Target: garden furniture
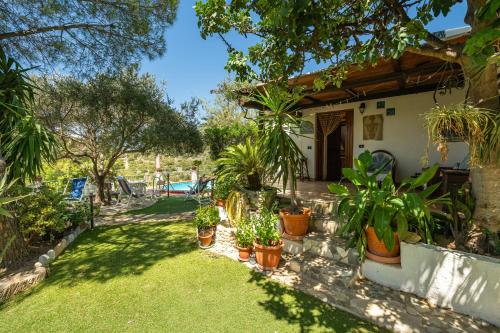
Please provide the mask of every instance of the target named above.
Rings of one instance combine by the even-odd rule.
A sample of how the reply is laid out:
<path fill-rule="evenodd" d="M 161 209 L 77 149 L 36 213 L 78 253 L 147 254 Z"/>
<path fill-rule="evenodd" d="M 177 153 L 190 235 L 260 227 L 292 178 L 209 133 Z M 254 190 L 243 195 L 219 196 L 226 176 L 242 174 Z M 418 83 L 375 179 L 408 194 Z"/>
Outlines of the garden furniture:
<path fill-rule="evenodd" d="M 205 190 L 207 190 L 208 186 L 209 183 L 215 181 L 213 180 L 215 179 L 211 178 L 204 179 L 204 177 L 201 177 L 195 184 L 194 186 L 189 186 L 189 190 L 184 192 L 185 196 L 185 201 L 190 200 L 192 199 L 197 201 L 200 204 L 206 201 L 210 201 L 210 196 L 205 195 L 209 193 Z"/>
<path fill-rule="evenodd" d="M 65 200 L 72 201 L 81 201 L 84 195 L 85 188 L 87 187 L 88 181 L 88 177 L 83 177 L 79 178 L 73 178 L 69 179 L 64 189 L 63 194 L 63 195 L 67 195 L 66 196 Z"/>
<path fill-rule="evenodd" d="M 118 182 L 122 191 L 120 195 L 125 195 L 127 198 L 127 207 L 129 206 L 132 200 L 135 200 L 141 198 L 145 196 L 145 186 L 139 185 L 141 186 L 136 186 L 141 182 L 132 183 L 128 181 L 124 178 L 124 177 L 120 176 L 116 178 Z M 144 182 L 141 183 L 145 184 Z M 120 200 L 118 201 L 121 201 L 121 197 Z"/>
<path fill-rule="evenodd" d="M 368 175 L 371 175 L 380 168 L 386 163 L 388 163 L 382 171 L 378 174 L 376 178 L 379 183 L 391 172 L 392 177 L 393 181 L 395 180 L 396 166 L 396 160 L 393 155 L 389 152 L 385 150 L 376 150 L 371 153 L 372 154 L 373 162 L 369 167 L 367 171 Z"/>

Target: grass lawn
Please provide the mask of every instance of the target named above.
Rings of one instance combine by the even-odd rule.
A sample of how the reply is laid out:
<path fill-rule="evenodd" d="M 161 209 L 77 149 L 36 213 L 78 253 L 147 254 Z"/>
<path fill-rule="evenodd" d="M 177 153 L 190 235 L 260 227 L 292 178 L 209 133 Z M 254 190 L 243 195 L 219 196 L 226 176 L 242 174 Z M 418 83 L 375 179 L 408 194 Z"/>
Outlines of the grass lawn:
<path fill-rule="evenodd" d="M 196 210 L 199 207 L 198 202 L 191 200 L 186 201 L 184 196 L 179 196 L 175 197 L 173 196 L 168 198 L 164 197 L 159 198 L 157 202 L 150 206 L 141 209 L 131 210 L 124 213 L 128 215 L 149 214 L 170 214 L 187 212 Z"/>
<path fill-rule="evenodd" d="M 335 309 L 308 295 L 273 282 L 238 263 L 227 258 L 215 256 L 198 249 L 194 240 L 194 229 L 188 222 L 136 224 L 100 228 L 84 232 L 52 266 L 50 276 L 30 292 L 19 296 L 0 307 L 0 332 L 166 332 L 381 332 L 379 328 L 347 313 Z"/>

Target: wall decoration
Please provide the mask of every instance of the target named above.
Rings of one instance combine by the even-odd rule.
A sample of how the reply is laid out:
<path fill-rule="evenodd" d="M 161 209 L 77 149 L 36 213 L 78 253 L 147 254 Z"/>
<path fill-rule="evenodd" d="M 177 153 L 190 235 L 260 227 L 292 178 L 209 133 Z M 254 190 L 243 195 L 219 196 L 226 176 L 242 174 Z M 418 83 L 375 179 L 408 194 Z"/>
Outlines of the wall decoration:
<path fill-rule="evenodd" d="M 377 101 L 376 103 L 377 109 L 384 109 L 385 107 L 385 101 Z"/>
<path fill-rule="evenodd" d="M 363 140 L 383 140 L 383 114 L 376 114 L 378 115 L 363 116 Z"/>
<path fill-rule="evenodd" d="M 313 134 L 314 132 L 314 126 L 312 122 L 308 121 L 301 121 L 300 126 L 300 134 Z"/>
<path fill-rule="evenodd" d="M 387 108 L 386 111 L 386 115 L 389 116 L 394 116 L 396 112 L 396 109 L 394 108 Z"/>

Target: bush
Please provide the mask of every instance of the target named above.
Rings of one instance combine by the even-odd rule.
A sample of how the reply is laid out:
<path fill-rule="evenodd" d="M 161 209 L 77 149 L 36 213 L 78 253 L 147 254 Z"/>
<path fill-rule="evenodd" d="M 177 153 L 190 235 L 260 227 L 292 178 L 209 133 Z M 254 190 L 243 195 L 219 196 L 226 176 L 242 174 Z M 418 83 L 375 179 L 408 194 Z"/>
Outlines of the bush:
<path fill-rule="evenodd" d="M 260 214 L 254 221 L 255 234 L 256 242 L 261 245 L 266 246 L 274 246 L 278 244 L 280 240 L 280 235 L 276 227 L 279 220 L 278 216 L 271 211 L 264 209 Z"/>
<path fill-rule="evenodd" d="M 251 123 L 245 124 L 234 124 L 222 126 L 214 126 L 206 127 L 204 131 L 204 140 L 208 146 L 210 151 L 210 157 L 214 160 L 218 159 L 220 155 L 228 146 L 244 142 L 246 138 L 255 137 L 257 130 L 255 124 Z"/>
<path fill-rule="evenodd" d="M 214 207 L 210 206 L 203 206 L 198 208 L 195 215 L 194 222 L 196 226 L 199 230 L 207 229 L 216 225 L 219 221 L 219 216 L 218 209 Z"/>
<path fill-rule="evenodd" d="M 231 176 L 227 176 L 224 178 L 217 178 L 215 182 L 214 189 L 214 197 L 217 199 L 225 200 L 228 198 L 229 194 L 237 183 L 236 178 Z"/>
<path fill-rule="evenodd" d="M 252 219 L 246 219 L 241 221 L 238 225 L 238 227 L 236 233 L 236 238 L 238 246 L 243 248 L 247 248 L 252 246 L 253 244 L 254 236 L 253 225 L 254 223 Z"/>
<path fill-rule="evenodd" d="M 37 192 L 32 194 L 18 201 L 12 206 L 19 223 L 21 233 L 27 239 L 29 243 L 38 238 L 48 239 L 52 241 L 62 233 L 66 229 L 79 224 L 88 218 L 89 210 L 85 205 L 85 202 L 79 202 L 69 206 L 63 199 L 63 195 L 48 188 L 42 188 Z M 22 187 L 17 187 L 14 191 L 19 195 L 29 194 L 33 190 Z"/>

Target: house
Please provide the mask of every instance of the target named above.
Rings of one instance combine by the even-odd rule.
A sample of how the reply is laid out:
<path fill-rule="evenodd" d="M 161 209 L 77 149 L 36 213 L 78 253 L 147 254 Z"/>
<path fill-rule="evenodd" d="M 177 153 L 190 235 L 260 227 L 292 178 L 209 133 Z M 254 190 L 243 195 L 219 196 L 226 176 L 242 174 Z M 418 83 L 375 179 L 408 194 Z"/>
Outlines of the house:
<path fill-rule="evenodd" d="M 427 134 L 423 124 L 422 114 L 428 112 L 437 103 L 444 105 L 456 104 L 465 101 L 466 89 L 460 67 L 439 59 L 407 52 L 398 59 L 383 59 L 373 66 L 362 66 L 352 65 L 348 70 L 347 77 L 339 88 L 331 84 L 318 92 L 313 89 L 314 82 L 322 72 L 308 73 L 288 80 L 289 87 L 303 86 L 304 97 L 298 104 L 297 113 L 302 119 L 301 135 L 295 138 L 305 157 L 310 178 L 315 180 L 334 181 L 341 179 L 341 168 L 352 167 L 353 159 L 365 150 L 384 150 L 390 152 L 397 160 L 396 181 L 414 175 L 422 170 L 427 142 Z M 464 142 L 453 142 L 449 144 L 448 161 L 442 161 L 434 146 L 429 148 L 429 162 L 451 167 L 467 168 L 468 148 Z M 440 32 L 439 37 L 463 43 L 469 30 L 467 27 Z"/>

